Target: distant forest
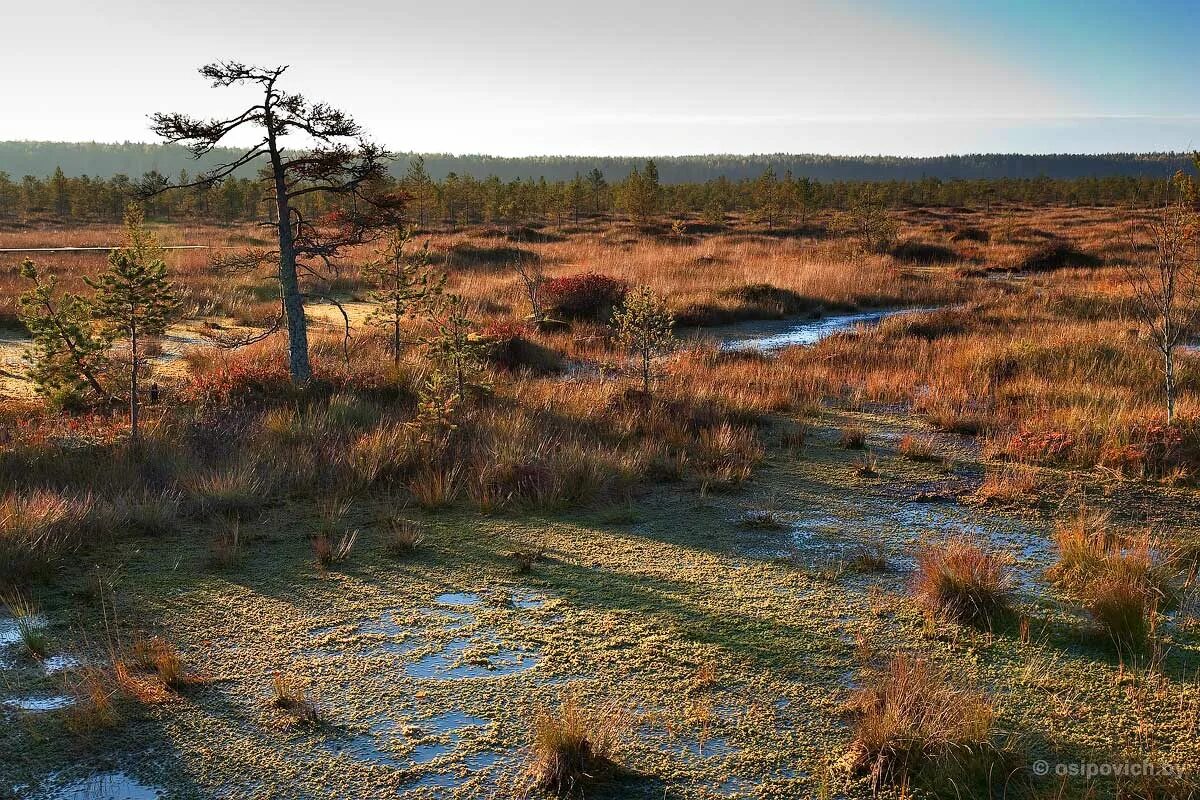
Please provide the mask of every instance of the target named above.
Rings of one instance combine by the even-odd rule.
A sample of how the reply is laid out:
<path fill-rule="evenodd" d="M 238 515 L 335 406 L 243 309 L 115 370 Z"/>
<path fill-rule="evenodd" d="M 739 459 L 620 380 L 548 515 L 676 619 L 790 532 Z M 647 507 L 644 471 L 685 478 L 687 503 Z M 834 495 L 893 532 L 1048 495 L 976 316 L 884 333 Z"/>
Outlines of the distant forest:
<path fill-rule="evenodd" d="M 766 170 L 816 181 L 894 181 L 999 179 L 1165 178 L 1191 165 L 1190 153 L 1116 154 L 1095 155 L 1056 154 L 1052 155 L 988 154 L 912 158 L 892 156 L 838 156 L 794 154 L 714 155 L 655 157 L 662 184 L 702 183 L 720 178 L 735 181 L 759 178 Z M 136 177 L 152 170 L 175 177 L 183 170 L 191 174 L 236 155 L 238 150 L 218 150 L 197 162 L 184 148 L 174 145 L 130 143 L 115 144 L 0 141 L 0 171 L 16 182 L 25 176 L 47 178 L 60 168 L 67 177 L 87 176 L 106 179 L 119 175 Z M 451 176 L 477 179 L 569 181 L 596 168 L 611 180 L 621 180 L 645 164 L 645 157 L 538 156 L 507 158 L 483 155 L 423 154 L 426 173 L 437 182 Z M 414 154 L 399 154 L 392 172 L 401 178 Z M 253 178 L 252 168 L 238 177 Z"/>

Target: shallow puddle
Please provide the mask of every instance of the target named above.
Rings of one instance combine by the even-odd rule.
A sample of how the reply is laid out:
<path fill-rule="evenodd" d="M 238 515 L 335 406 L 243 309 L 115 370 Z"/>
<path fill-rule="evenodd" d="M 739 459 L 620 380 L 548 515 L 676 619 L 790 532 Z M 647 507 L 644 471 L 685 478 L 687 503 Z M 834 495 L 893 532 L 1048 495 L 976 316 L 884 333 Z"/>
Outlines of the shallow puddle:
<path fill-rule="evenodd" d="M 530 590 L 522 589 L 517 589 L 512 592 L 510 596 L 510 602 L 513 607 L 521 609 L 537 609 L 543 607 L 547 601 L 545 598 L 538 595 Z"/>
<path fill-rule="evenodd" d="M 78 658 L 68 655 L 57 655 L 46 658 L 42 662 L 42 668 L 46 674 L 52 675 L 76 669 L 81 666 L 81 662 Z"/>
<path fill-rule="evenodd" d="M 928 312 L 938 309 L 928 308 L 888 309 L 823 317 L 816 319 L 793 319 L 748 322 L 711 329 L 710 333 L 718 335 L 721 339 L 721 350 L 743 352 L 747 351 L 772 352 L 783 348 L 795 346 L 811 346 L 834 334 L 851 330 L 860 325 L 874 325 L 885 319 L 896 315 Z"/>
<path fill-rule="evenodd" d="M 406 666 L 405 671 L 409 677 L 436 679 L 454 679 L 496 677 L 519 673 L 533 668 L 537 663 L 536 655 L 500 646 L 493 646 L 494 642 L 486 640 L 481 641 L 468 638 L 457 638 L 448 643 L 442 650 L 429 654 Z M 474 646 L 481 647 L 481 652 L 473 657 L 469 651 Z"/>
<path fill-rule="evenodd" d="M 62 787 L 50 795 L 51 800 L 155 800 L 163 795 L 161 790 L 144 784 L 120 772 L 113 772 L 95 775 L 85 780 L 72 783 Z"/>
<path fill-rule="evenodd" d="M 3 706 L 14 710 L 32 713 L 39 713 L 60 710 L 70 706 L 75 702 L 72 697 L 64 695 L 43 697 L 11 698 L 3 701 Z"/>
<path fill-rule="evenodd" d="M 473 593 L 463 592 L 453 592 L 440 594 L 435 599 L 436 604 L 457 607 L 468 607 L 482 604 L 483 600 L 479 595 Z"/>

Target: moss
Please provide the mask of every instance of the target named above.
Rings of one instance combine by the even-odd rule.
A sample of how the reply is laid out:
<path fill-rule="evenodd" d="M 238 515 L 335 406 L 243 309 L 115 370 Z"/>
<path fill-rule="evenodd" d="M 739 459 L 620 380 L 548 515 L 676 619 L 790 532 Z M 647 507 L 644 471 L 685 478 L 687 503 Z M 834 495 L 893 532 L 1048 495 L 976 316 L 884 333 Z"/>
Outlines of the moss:
<path fill-rule="evenodd" d="M 116 595 L 122 625 L 161 632 L 207 682 L 180 699 L 140 709 L 101 741 L 80 746 L 51 714 L 0 729 L 0 762 L 16 766 L 12 781 L 37 785 L 65 765 L 70 776 L 115 762 L 146 783 L 168 788 L 178 797 L 207 797 L 235 784 L 258 796 L 343 795 L 472 797 L 521 789 L 521 761 L 536 708 L 557 706 L 567 691 L 595 704 L 614 703 L 631 714 L 633 730 L 616 745 L 615 761 L 629 771 L 593 797 L 718 797 L 722 786 L 748 786 L 755 797 L 783 798 L 816 794 L 828 763 L 850 744 L 840 709 L 862 671 L 898 650 L 929 658 L 996 699 L 999 727 L 1024 732 L 1034 757 L 1052 753 L 1054 762 L 1133 740 L 1139 718 L 1156 719 L 1155 740 L 1182 760 L 1200 755 L 1178 707 L 1200 703 L 1191 675 L 1199 659 L 1195 639 L 1174 641 L 1158 694 L 1146 692 L 1134 709 L 1116 663 L 1100 648 L 1081 643 L 1075 616 L 1036 581 L 1050 520 L 956 506 L 919 506 L 906 502 L 916 488 L 947 479 L 940 466 L 903 460 L 893 452 L 904 433 L 925 435 L 905 419 L 862 413 L 811 420 L 803 459 L 774 457 L 738 495 L 702 498 L 683 489 L 654 489 L 615 515 L 605 508 L 551 516 L 480 516 L 455 510 L 419 517 L 426 539 L 414 555 L 401 561 L 387 555 L 385 533 L 370 522 L 398 510 L 385 496 L 357 507 L 362 536 L 350 558 L 326 573 L 315 569 L 305 534 L 315 513 L 307 504 L 274 508 L 244 527 L 247 539 L 238 569 L 218 572 L 208 567 L 210 530 L 194 527 L 110 553 L 103 568 L 125 565 Z M 816 569 L 878 543 L 898 565 L 911 556 L 924 533 L 978 525 L 994 542 L 1013 551 L 1037 595 L 1022 595 L 1018 610 L 1034 619 L 1032 641 L 965 628 L 927 632 L 901 571 L 866 574 Z M 284 725 L 269 704 L 273 672 L 304 676 L 323 723 L 310 729 Z M 884 480 L 863 481 L 854 472 L 854 455 L 836 447 L 838 430 L 853 423 L 867 426 Z M 99 608 L 73 602 L 66 584 L 42 604 L 65 629 L 101 631 Z M 735 524 L 740 508 L 778 507 L 791 525 L 787 530 L 748 530 Z M 943 435 L 936 442 L 966 476 L 979 471 L 973 443 Z M 487 676 L 452 680 L 413 677 L 407 667 L 419 663 L 484 670 Z M 541 546 L 547 551 L 528 574 L 515 574 L 509 553 Z M 16 683 L 32 692 L 54 686 L 31 666 L 21 668 Z M 435 716 L 454 712 L 483 720 L 452 731 L 436 724 Z M 474 592 L 481 602 L 460 607 L 437 603 L 443 592 Z M 387 763 L 355 757 L 360 742 L 371 742 Z M 846 796 L 869 797 L 869 783 L 851 779 Z M 541 605 L 508 602 L 512 593 L 545 599 Z M 500 759 L 485 772 L 471 772 L 468 763 L 487 763 L 495 753 Z M 698 688 L 694 677 L 704 664 L 713 677 Z M 519 662 L 529 667 L 505 675 L 506 665 Z"/>

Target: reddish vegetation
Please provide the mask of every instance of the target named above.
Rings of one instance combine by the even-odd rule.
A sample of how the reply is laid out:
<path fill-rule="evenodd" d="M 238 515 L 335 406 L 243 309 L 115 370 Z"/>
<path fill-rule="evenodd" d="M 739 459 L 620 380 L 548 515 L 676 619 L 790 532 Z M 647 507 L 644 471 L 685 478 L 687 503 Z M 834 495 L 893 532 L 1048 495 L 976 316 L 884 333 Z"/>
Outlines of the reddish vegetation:
<path fill-rule="evenodd" d="M 628 288 L 624 281 L 602 274 L 590 272 L 556 278 L 547 282 L 544 288 L 547 304 L 557 314 L 574 319 L 587 319 L 602 322 L 606 321 L 611 312 L 624 298 Z"/>

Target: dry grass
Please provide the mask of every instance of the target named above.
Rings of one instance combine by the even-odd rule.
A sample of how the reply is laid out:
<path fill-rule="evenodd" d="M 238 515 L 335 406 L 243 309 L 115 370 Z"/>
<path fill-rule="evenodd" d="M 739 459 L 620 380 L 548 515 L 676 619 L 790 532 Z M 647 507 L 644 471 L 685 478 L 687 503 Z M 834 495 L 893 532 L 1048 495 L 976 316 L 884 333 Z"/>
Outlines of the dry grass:
<path fill-rule="evenodd" d="M 322 500 L 319 506 L 319 526 L 311 538 L 310 543 L 315 559 L 321 567 L 327 567 L 344 561 L 349 558 L 357 542 L 359 534 L 358 529 L 348 529 L 345 520 L 351 509 L 349 501 L 335 497 Z"/>
<path fill-rule="evenodd" d="M 868 450 L 861 455 L 855 462 L 854 467 L 856 474 L 860 477 L 869 478 L 878 477 L 878 461 L 876 456 L 872 452 Z"/>
<path fill-rule="evenodd" d="M 6 594 L 0 594 L 0 604 L 6 607 L 14 619 L 17 634 L 21 645 L 27 654 L 36 659 L 43 659 L 49 654 L 50 644 L 42 627 L 39 609 L 35 603 L 19 591 L 14 590 Z"/>
<path fill-rule="evenodd" d="M 1015 586 L 1010 557 L 987 551 L 981 543 L 962 537 L 953 537 L 941 543 L 929 543 L 918 553 L 914 592 L 929 613 L 980 626 L 991 626 L 999 616 L 1008 611 Z"/>
<path fill-rule="evenodd" d="M 916 462 L 935 462 L 941 460 L 935 451 L 935 447 L 932 437 L 918 438 L 906 433 L 902 438 L 897 448 L 897 453 L 905 459 Z"/>
<path fill-rule="evenodd" d="M 986 697 L 979 693 L 954 687 L 944 672 L 924 660 L 901 654 L 894 657 L 885 669 L 851 698 L 850 707 L 854 715 L 854 738 L 850 760 L 857 769 L 868 771 L 876 788 L 892 783 L 907 786 L 918 777 L 936 783 L 941 776 L 972 775 L 977 780 L 987 772 L 978 766 L 992 761 L 998 753 L 995 743 L 995 713 Z M 973 789 L 967 785 L 958 787 L 968 792 Z"/>
<path fill-rule="evenodd" d="M 160 636 L 147 637 L 135 636 L 123 661 L 126 667 L 141 673 L 155 675 L 165 688 L 175 691 L 179 691 L 191 683 L 182 658 L 172 643 Z"/>
<path fill-rule="evenodd" d="M 111 672 L 100 667 L 87 667 L 68 676 L 65 680 L 64 690 L 74 700 L 65 712 L 65 725 L 68 731 L 77 736 L 83 736 L 115 727 L 121 720 L 116 704 L 120 689 Z"/>
<path fill-rule="evenodd" d="M 385 548 L 389 554 L 400 557 L 409 556 L 416 552 L 424 540 L 425 536 L 423 526 L 415 521 L 401 517 L 392 517 L 384 522 L 384 538 Z"/>
<path fill-rule="evenodd" d="M 320 720 L 318 708 L 308 697 L 305 684 L 297 677 L 278 672 L 272 675 L 272 696 L 268 704 L 273 708 L 286 712 L 297 725 L 310 726 L 318 724 Z"/>
<path fill-rule="evenodd" d="M 542 375 L 490 365 L 473 399 L 432 443 L 412 421 L 429 366 L 417 348 L 406 352 L 394 371 L 385 341 L 361 325 L 367 309 L 352 301 L 349 308 L 356 331 L 347 360 L 325 306 L 313 305 L 312 353 L 319 384 L 302 394 L 289 387 L 279 336 L 236 352 L 194 349 L 162 377 L 172 402 L 148 411 L 145 457 L 139 462 L 120 452 L 120 418 L 62 421 L 35 403 L 0 414 L 13 435 L 0 449 L 0 474 L 12 488 L 0 499 L 0 583 L 24 583 L 48 574 L 61 555 L 116 530 L 145 534 L 167 532 L 186 519 L 245 514 L 275 502 L 376 490 L 405 495 L 430 510 L 466 501 L 487 512 L 513 508 L 552 508 L 620 497 L 645 481 L 685 481 L 706 491 L 741 484 L 764 458 L 760 424 L 774 415 L 804 413 L 829 402 L 905 404 L 945 429 L 985 434 L 988 454 L 1026 464 L 1101 465 L 1132 476 L 1176 480 L 1188 474 L 1196 442 L 1195 359 L 1182 358 L 1179 440 L 1159 429 L 1157 362 L 1119 319 L 1129 297 L 1113 260 L 1132 256 L 1130 248 L 1107 246 L 1128 232 L 1119 213 L 1047 208 L 964 217 L 956 211 L 898 213 L 902 240 L 949 249 L 949 263 L 910 265 L 905 255 L 863 254 L 821 218 L 812 222 L 834 235 L 776 234 L 741 219 L 715 233 L 664 240 L 619 220 L 558 231 L 522 244 L 551 279 L 585 271 L 608 274 L 630 285 L 651 285 L 680 317 L 705 322 L 844 308 L 906 304 L 956 307 L 889 319 L 879 326 L 767 358 L 690 344 L 661 362 L 659 388 L 653 399 L 630 397 L 613 378 L 627 367 L 606 326 L 585 320 L 544 330 L 522 328 L 520 336 L 569 365 L 566 375 Z M 466 296 L 479 331 L 506 326 L 525 313 L 524 289 L 514 273 L 486 255 L 496 247 L 483 229 L 432 230 L 431 246 L 450 270 L 449 289 Z M 231 332 L 237 320 L 267 319 L 274 311 L 274 296 L 263 278 L 230 275 L 202 251 L 176 251 L 168 257 L 196 317 Z M 1037 274 L 1021 284 L 976 277 L 978 263 L 1018 266 L 1049 237 L 1084 253 L 1106 253 L 1107 262 Z M 1041 490 L 1032 472 L 990 473 L 976 499 L 995 504 L 1037 504 Z M 163 241 L 226 246 L 261 236 L 253 227 L 216 228 L 178 225 L 161 228 Z M 112 243 L 118 226 L 20 232 L 20 244 Z M 103 267 L 103 254 L 51 257 L 70 289 Z M 372 254 L 352 253 L 338 287 L 344 298 L 358 291 L 352 267 Z M 901 456 L 916 460 L 935 457 L 922 440 L 901 441 Z M 802 433 L 788 432 L 784 446 L 801 447 Z M 326 541 L 329 557 L 339 550 L 340 533 Z M 15 276 L 5 274 L 0 288 L 17 289 Z M 848 428 L 846 446 L 866 438 Z"/>
<path fill-rule="evenodd" d="M 0 587 L 20 585 L 47 574 L 58 554 L 76 545 L 89 528 L 101 523 L 101 509 L 91 492 L 70 494 L 42 488 L 24 492 L 10 491 L 0 497 Z"/>
<path fill-rule="evenodd" d="M 842 429 L 839 433 L 839 438 L 838 442 L 839 446 L 845 449 L 860 449 L 864 448 L 867 436 L 867 432 L 865 428 L 861 426 L 850 426 Z"/>
<path fill-rule="evenodd" d="M 615 762 L 616 748 L 624 732 L 623 716 L 612 709 L 587 709 L 578 698 L 568 696 L 557 710 L 543 709 L 534 718 L 530 762 L 527 768 L 529 779 L 534 789 L 560 797 L 583 796 L 588 788 L 613 776 L 616 770 Z"/>
<path fill-rule="evenodd" d="M 972 495 L 971 500 L 981 505 L 988 506 L 1015 507 L 1033 507 L 1042 504 L 1043 486 L 1036 473 L 1031 468 L 1017 467 L 1007 467 L 1001 469 L 988 471 L 982 483 Z"/>
<path fill-rule="evenodd" d="M 1076 515 L 1060 524 L 1055 530 L 1055 541 L 1059 554 L 1057 562 L 1047 570 L 1047 577 L 1062 590 L 1079 599 L 1119 652 L 1135 654 L 1144 652 L 1150 644 L 1157 626 L 1159 608 L 1178 604 L 1185 591 L 1181 581 L 1186 563 L 1178 549 L 1144 532 L 1131 535 L 1113 529 L 1107 516 L 1081 509 Z"/>
<path fill-rule="evenodd" d="M 240 517 L 236 516 L 223 518 L 221 526 L 212 541 L 210 556 L 212 565 L 220 569 L 232 569 L 239 564 L 242 556 L 243 537 Z"/>

